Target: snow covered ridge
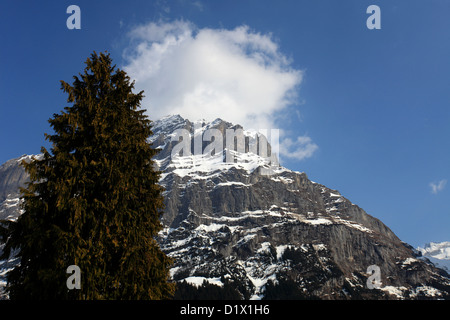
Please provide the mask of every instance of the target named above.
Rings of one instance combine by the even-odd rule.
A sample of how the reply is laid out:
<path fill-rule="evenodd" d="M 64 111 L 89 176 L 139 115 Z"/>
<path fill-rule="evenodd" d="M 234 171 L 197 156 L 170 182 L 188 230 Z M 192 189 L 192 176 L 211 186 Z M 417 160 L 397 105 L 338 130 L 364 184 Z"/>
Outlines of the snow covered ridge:
<path fill-rule="evenodd" d="M 423 256 L 432 257 L 438 259 L 446 260 L 450 260 L 450 241 L 445 241 L 447 242 L 442 242 L 438 243 L 432 242 L 426 244 L 423 248 L 421 247 L 417 248 L 417 250 L 421 252 Z"/>
<path fill-rule="evenodd" d="M 28 162 L 35 158 L 38 160 L 44 159 L 42 154 L 34 155 L 27 155 L 25 154 L 21 156 L 21 157 L 9 160 L 6 162 L 0 165 L 0 171 L 3 170 L 8 170 L 6 169 L 13 167 L 18 165 L 16 164 L 21 164 L 23 160 L 24 161 Z"/>
<path fill-rule="evenodd" d="M 447 242 L 443 242 L 437 243 L 433 242 L 427 243 L 423 248 L 418 246 L 417 250 L 426 258 L 429 259 L 432 263 L 438 267 L 443 269 L 450 273 L 450 241 L 445 241 Z"/>
<path fill-rule="evenodd" d="M 170 164 L 174 167 L 184 169 L 202 165 L 202 168 L 195 168 L 204 172 L 219 169 L 223 170 L 237 165 L 244 168 L 248 171 L 253 171 L 256 167 L 260 167 L 260 173 L 264 175 L 272 175 L 279 167 L 279 129 L 266 129 L 244 130 L 241 126 L 232 124 L 219 119 L 209 122 L 202 120 L 191 122 L 176 114 L 175 116 L 168 116 L 154 122 L 152 127 L 153 135 L 149 140 L 155 148 L 160 149 L 163 157 L 157 157 L 158 166 L 163 169 Z M 179 170 L 179 174 L 184 175 L 187 171 Z M 222 166 L 219 164 L 227 164 Z"/>

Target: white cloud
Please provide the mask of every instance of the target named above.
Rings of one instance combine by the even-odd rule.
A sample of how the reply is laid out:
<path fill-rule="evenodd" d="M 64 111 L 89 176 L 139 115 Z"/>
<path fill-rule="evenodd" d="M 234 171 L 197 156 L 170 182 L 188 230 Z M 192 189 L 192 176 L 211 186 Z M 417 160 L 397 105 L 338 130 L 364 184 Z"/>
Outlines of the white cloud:
<path fill-rule="evenodd" d="M 124 69 L 135 82 L 136 90 L 144 90 L 145 96 L 142 105 L 147 111 L 150 119 L 157 119 L 169 114 L 178 114 L 192 120 L 202 119 L 213 120 L 219 117 L 230 122 L 240 124 L 246 127 L 266 129 L 280 128 L 277 120 L 288 108 L 297 101 L 297 91 L 304 73 L 291 67 L 291 61 L 281 52 L 278 44 L 272 39 L 271 35 L 254 32 L 248 26 L 241 26 L 231 30 L 223 29 L 198 28 L 190 22 L 178 20 L 169 23 L 161 22 L 153 22 L 136 27 L 129 33 L 130 45 L 124 52 L 126 63 Z M 302 159 L 313 153 L 313 143 L 304 143 L 304 136 L 294 140 L 287 140 L 289 144 L 288 148 L 295 148 L 294 144 L 299 144 L 293 153 Z M 303 153 L 298 147 L 307 147 Z"/>
<path fill-rule="evenodd" d="M 311 157 L 318 148 L 316 144 L 312 142 L 311 138 L 307 136 L 299 136 L 295 141 L 290 138 L 286 138 L 281 141 L 280 147 L 280 153 L 285 157 L 294 159 L 301 160 Z"/>
<path fill-rule="evenodd" d="M 433 194 L 437 194 L 439 192 L 443 190 L 448 180 L 444 179 L 437 182 L 434 182 L 430 183 L 431 191 Z"/>

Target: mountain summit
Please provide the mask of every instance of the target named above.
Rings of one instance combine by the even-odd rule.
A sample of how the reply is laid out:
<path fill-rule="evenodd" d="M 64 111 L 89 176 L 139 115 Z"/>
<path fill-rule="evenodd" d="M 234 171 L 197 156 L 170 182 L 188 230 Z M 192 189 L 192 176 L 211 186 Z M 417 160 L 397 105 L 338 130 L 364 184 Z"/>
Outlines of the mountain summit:
<path fill-rule="evenodd" d="M 337 191 L 309 180 L 306 174 L 290 170 L 279 165 L 266 136 L 249 131 L 220 119 L 209 122 L 201 120 L 192 122 L 177 115 L 163 118 L 153 123 L 151 144 L 161 150 L 154 160 L 162 172 L 160 183 L 164 188 L 165 210 L 161 220 L 164 226 L 157 239 L 163 251 L 174 259 L 170 276 L 184 288 L 193 286 L 213 287 L 243 299 L 450 299 L 450 279 L 446 271 L 436 267 L 411 246 L 403 242 L 384 224 L 347 199 Z M 13 219 L 20 214 L 18 189 L 27 179 L 17 159 L 8 161 L 0 167 L 0 219 Z M 2 261 L 0 265 L 0 279 L 15 262 Z M 176 298 L 187 298 L 181 294 Z"/>

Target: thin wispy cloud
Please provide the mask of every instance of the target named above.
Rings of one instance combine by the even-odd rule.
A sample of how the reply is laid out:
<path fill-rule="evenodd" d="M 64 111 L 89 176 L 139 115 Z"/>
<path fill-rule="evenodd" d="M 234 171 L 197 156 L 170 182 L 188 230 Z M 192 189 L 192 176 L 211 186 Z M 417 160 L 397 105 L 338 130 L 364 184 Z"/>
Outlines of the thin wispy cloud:
<path fill-rule="evenodd" d="M 142 106 L 147 109 L 151 119 L 160 118 L 169 114 L 178 114 L 189 119 L 200 119 L 213 120 L 219 118 L 251 128 L 265 129 L 280 128 L 279 120 L 285 115 L 289 108 L 298 101 L 297 91 L 303 77 L 303 72 L 292 67 L 292 61 L 281 52 L 279 45 L 270 34 L 263 34 L 253 31 L 247 26 L 240 26 L 230 30 L 223 29 L 199 28 L 187 21 L 178 20 L 171 22 L 153 22 L 136 27 L 129 33 L 130 45 L 124 52 L 124 57 L 127 62 L 123 69 L 136 81 L 136 89 L 146 91 Z M 288 140 L 284 139 L 288 145 L 282 150 L 291 150 L 290 157 L 297 154 L 299 159 L 303 159 L 315 152 L 311 142 L 305 142 L 305 136 Z M 306 151 L 299 151 L 306 146 Z"/>
<path fill-rule="evenodd" d="M 318 145 L 314 143 L 310 137 L 306 136 L 301 136 L 294 140 L 290 139 L 292 138 L 287 138 L 283 139 L 280 145 L 280 151 L 283 155 L 285 157 L 293 159 L 302 160 L 311 157 L 315 152 L 318 148 Z"/>
<path fill-rule="evenodd" d="M 199 11 L 203 11 L 204 9 L 203 3 L 201 1 L 197 0 L 196 1 L 192 1 L 192 5 L 198 9 Z"/>
<path fill-rule="evenodd" d="M 169 14 L 171 10 L 167 0 L 157 0 L 154 4 L 155 8 L 162 11 L 160 12 L 163 14 Z"/>
<path fill-rule="evenodd" d="M 440 192 L 444 189 L 447 182 L 446 178 L 437 182 L 432 182 L 429 184 L 431 189 L 431 192 L 434 194 L 436 194 Z"/>

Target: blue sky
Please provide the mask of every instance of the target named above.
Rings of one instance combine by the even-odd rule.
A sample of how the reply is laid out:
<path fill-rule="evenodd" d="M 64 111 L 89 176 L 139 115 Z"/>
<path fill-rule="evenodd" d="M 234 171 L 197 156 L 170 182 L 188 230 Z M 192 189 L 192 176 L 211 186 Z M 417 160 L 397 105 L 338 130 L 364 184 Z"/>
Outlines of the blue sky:
<path fill-rule="evenodd" d="M 260 119 L 280 128 L 292 143 L 290 155 L 281 158 L 283 165 L 291 169 L 306 172 L 310 179 L 335 189 L 387 225 L 404 241 L 416 246 L 432 241 L 450 241 L 450 186 L 445 184 L 450 177 L 450 18 L 450 2 L 445 0 L 405 1 L 324 0 L 320 1 L 219 1 L 194 0 L 152 1 L 6 1 L 0 3 L 0 163 L 23 154 L 38 153 L 42 145 L 48 146 L 44 139 L 44 132 L 51 133 L 47 120 L 66 106 L 66 97 L 60 89 L 59 79 L 71 82 L 73 75 L 83 71 L 86 58 L 94 51 L 108 51 L 117 65 L 135 75 L 137 86 L 145 89 L 153 109 L 149 116 L 169 111 L 175 93 L 162 85 L 174 83 L 189 97 L 179 109 L 190 113 L 189 101 L 221 104 L 231 100 L 241 112 L 210 107 L 205 114 L 239 119 L 254 112 L 260 102 L 255 95 L 245 95 L 238 89 L 254 82 L 264 100 L 267 116 Z M 213 79 L 202 63 L 212 56 L 201 56 L 203 45 L 224 49 L 217 53 L 217 79 Z M 68 30 L 66 8 L 73 3 L 81 8 L 81 30 Z M 366 8 L 374 3 L 381 9 L 381 30 L 368 30 Z M 138 71 L 154 61 L 160 61 L 166 66 L 156 78 L 137 77 Z M 193 69 L 198 81 L 210 81 L 211 85 L 191 93 L 186 85 Z M 171 36 L 175 36 L 175 45 L 168 45 L 166 51 L 156 50 L 168 44 Z M 230 61 L 241 67 L 236 70 L 222 61 Z M 266 58 L 264 69 L 255 56 Z M 309 153 L 296 152 L 309 147 Z M 183 55 L 184 49 L 192 55 Z M 174 69 L 170 65 L 183 66 Z M 161 47 L 152 46 L 153 41 Z"/>

